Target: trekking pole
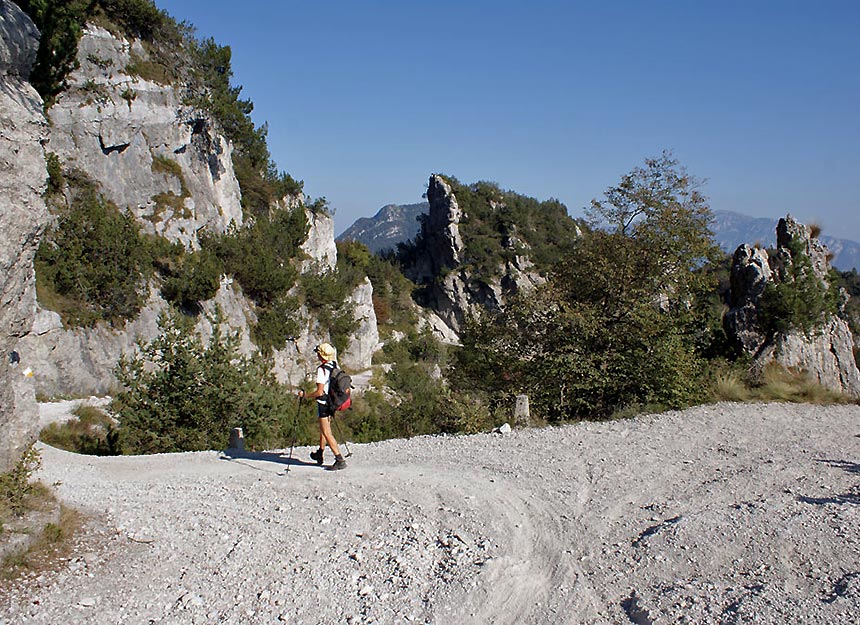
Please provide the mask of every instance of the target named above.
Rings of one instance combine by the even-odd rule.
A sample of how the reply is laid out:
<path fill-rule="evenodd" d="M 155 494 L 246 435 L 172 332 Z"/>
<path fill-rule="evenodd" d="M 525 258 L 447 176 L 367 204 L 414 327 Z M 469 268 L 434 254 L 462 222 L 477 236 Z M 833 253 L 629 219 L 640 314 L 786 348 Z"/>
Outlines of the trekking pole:
<path fill-rule="evenodd" d="M 335 428 L 338 438 L 342 439 L 344 447 L 346 451 L 346 457 L 350 457 L 351 453 L 345 438 L 342 436 L 342 432 L 338 423 L 335 417 L 335 414 L 332 414 L 331 420 L 335 424 Z"/>
<path fill-rule="evenodd" d="M 301 409 L 303 400 L 303 396 L 300 396 L 298 402 L 298 408 L 292 424 L 291 443 L 288 461 L 286 471 L 288 474 L 290 470 L 292 456 L 295 443 L 296 439 L 296 431 L 298 419 Z"/>

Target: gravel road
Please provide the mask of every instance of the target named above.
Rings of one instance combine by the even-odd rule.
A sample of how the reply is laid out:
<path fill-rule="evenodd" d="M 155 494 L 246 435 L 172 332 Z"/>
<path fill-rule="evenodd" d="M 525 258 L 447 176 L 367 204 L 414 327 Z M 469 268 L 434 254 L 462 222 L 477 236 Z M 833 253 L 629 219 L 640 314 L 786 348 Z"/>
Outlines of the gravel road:
<path fill-rule="evenodd" d="M 510 624 L 577 623 L 653 625 L 675 623 L 860 624 L 860 407 L 722 403 L 628 420 L 470 436 L 435 436 L 351 446 L 348 470 L 325 472 L 308 459 L 309 448 L 297 448 L 291 464 L 283 450 L 232 457 L 216 452 L 109 458 L 83 457 L 43 446 L 41 480 L 56 486 L 61 501 L 88 514 L 87 533 L 78 550 L 55 571 L 0 590 L 0 623 L 185 624 L 359 623 Z"/>

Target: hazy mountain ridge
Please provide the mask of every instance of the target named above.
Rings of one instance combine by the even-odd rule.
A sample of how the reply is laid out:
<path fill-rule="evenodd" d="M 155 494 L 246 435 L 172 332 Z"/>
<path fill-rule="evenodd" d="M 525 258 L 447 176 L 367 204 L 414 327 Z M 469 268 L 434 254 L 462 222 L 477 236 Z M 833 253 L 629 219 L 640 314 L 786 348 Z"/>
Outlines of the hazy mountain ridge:
<path fill-rule="evenodd" d="M 428 212 L 428 204 L 423 202 L 409 205 L 389 204 L 383 207 L 372 217 L 359 219 L 337 237 L 338 241 L 355 240 L 365 244 L 373 252 L 396 248 L 397 244 L 414 238 L 420 227 L 418 216 Z M 714 212 L 713 231 L 717 242 L 724 251 L 732 253 L 743 243 L 754 244 L 759 243 L 766 248 L 775 245 L 775 232 L 778 219 L 753 217 L 730 211 L 718 210 Z M 822 233 L 820 239 L 833 255 L 832 265 L 841 270 L 846 271 L 860 266 L 860 243 L 851 240 L 838 238 Z"/>
<path fill-rule="evenodd" d="M 420 227 L 419 216 L 429 212 L 429 203 L 425 202 L 405 205 L 389 204 L 384 206 L 372 217 L 359 219 L 337 237 L 337 241 L 355 240 L 365 244 L 372 252 L 377 253 L 386 249 L 396 249 L 398 243 L 404 242 L 412 239 L 418 234 Z"/>
<path fill-rule="evenodd" d="M 732 253 L 740 245 L 744 243 L 752 244 L 759 243 L 765 247 L 772 247 L 775 242 L 775 232 L 778 218 L 762 218 L 752 217 L 729 211 L 714 211 L 714 221 L 712 227 L 717 243 L 727 252 Z M 860 243 L 846 239 L 841 239 L 822 233 L 819 238 L 833 255 L 831 263 L 835 268 L 846 271 L 860 266 Z"/>

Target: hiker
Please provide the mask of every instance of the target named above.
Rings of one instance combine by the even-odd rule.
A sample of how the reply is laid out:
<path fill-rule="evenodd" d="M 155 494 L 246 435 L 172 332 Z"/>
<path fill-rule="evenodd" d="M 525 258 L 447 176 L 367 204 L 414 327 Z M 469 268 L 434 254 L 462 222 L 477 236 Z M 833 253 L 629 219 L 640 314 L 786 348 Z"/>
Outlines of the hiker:
<path fill-rule="evenodd" d="M 313 349 L 320 363 L 316 371 L 316 390 L 310 394 L 305 394 L 303 390 L 298 391 L 299 398 L 304 397 L 315 398 L 317 403 L 318 419 L 320 430 L 319 449 L 311 453 L 310 457 L 319 465 L 323 465 L 323 456 L 326 443 L 330 447 L 335 456 L 334 463 L 327 468 L 331 470 L 337 470 L 346 468 L 346 462 L 341 453 L 337 442 L 331 430 L 331 419 L 334 413 L 327 400 L 330 379 L 332 369 L 337 366 L 334 347 L 328 343 L 322 343 Z"/>

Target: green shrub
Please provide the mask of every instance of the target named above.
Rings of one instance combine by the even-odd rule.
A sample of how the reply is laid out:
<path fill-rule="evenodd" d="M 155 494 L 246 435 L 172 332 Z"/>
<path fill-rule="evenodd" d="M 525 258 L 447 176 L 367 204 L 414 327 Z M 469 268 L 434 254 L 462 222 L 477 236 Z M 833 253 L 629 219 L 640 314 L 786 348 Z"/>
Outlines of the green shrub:
<path fill-rule="evenodd" d="M 476 401 L 472 394 L 466 394 L 454 393 L 446 389 L 443 395 L 440 407 L 440 423 L 442 431 L 470 434 L 485 432 L 491 429 L 496 425 L 496 421 L 491 413 L 487 401 Z"/>
<path fill-rule="evenodd" d="M 98 4 L 110 20 L 115 24 L 121 27 L 124 33 L 133 37 L 148 41 L 152 41 L 158 34 L 171 25 L 172 20 L 162 11 L 157 8 L 154 3 L 149 0 L 98 0 Z"/>
<path fill-rule="evenodd" d="M 788 245 L 790 257 L 774 281 L 768 282 L 762 295 L 757 309 L 759 322 L 767 334 L 771 335 L 798 330 L 808 335 L 824 324 L 828 318 L 836 314 L 838 307 L 838 293 L 836 288 L 832 288 L 815 275 L 810 258 L 806 253 L 804 243 L 801 239 L 795 238 Z"/>
<path fill-rule="evenodd" d="M 55 447 L 76 453 L 102 456 L 119 454 L 118 432 L 112 419 L 98 408 L 87 406 L 79 406 L 74 412 L 77 417 L 64 423 L 53 423 L 43 428 L 39 436 L 40 440 Z"/>
<path fill-rule="evenodd" d="M 258 357 L 241 356 L 238 352 L 238 335 L 222 332 L 219 314 L 210 320 L 213 325 L 213 335 L 206 345 L 193 331 L 188 320 L 175 313 L 162 315 L 159 322 L 161 333 L 156 339 L 140 345 L 138 354 L 121 358 L 115 373 L 124 390 L 114 398 L 111 408 L 119 421 L 120 442 L 125 453 L 153 453 L 227 448 L 230 429 L 241 426 L 249 449 L 261 449 L 287 445 L 294 406 L 293 394 L 276 383 L 270 372 L 270 363 Z"/>
<path fill-rule="evenodd" d="M 107 71 L 113 64 L 112 59 L 108 58 L 103 58 L 94 53 L 89 53 L 86 58 L 87 62 L 91 63 L 99 68 L 103 71 Z"/>
<path fill-rule="evenodd" d="M 427 332 L 417 333 L 413 331 L 399 341 L 388 341 L 383 349 L 382 358 L 391 365 L 384 377 L 375 382 L 378 387 L 387 389 L 385 393 L 375 391 L 367 392 L 354 400 L 353 407 L 343 418 L 346 431 L 355 440 L 364 441 L 445 432 L 450 433 L 486 429 L 490 415 L 468 396 L 452 393 L 446 388 L 440 374 L 446 358 L 446 350 Z"/>
<path fill-rule="evenodd" d="M 56 221 L 43 238 L 36 254 L 37 289 L 41 296 L 49 299 L 70 325 L 90 325 L 98 320 L 117 321 L 133 318 L 139 311 L 146 297 L 146 281 L 153 271 L 153 253 L 158 247 L 153 237 L 143 235 L 133 216 L 123 212 L 97 192 L 95 185 L 78 171 L 65 175 L 71 186 L 71 204 L 59 207 Z"/>
<path fill-rule="evenodd" d="M 527 295 L 509 299 L 503 312 L 490 311 L 469 322 L 462 335 L 463 349 L 458 351 L 451 383 L 456 390 L 483 392 L 497 402 L 509 402 L 514 394 L 527 394 L 536 417 L 551 422 L 585 418 L 607 418 L 632 406 L 662 405 L 678 409 L 705 398 L 705 362 L 700 351 L 714 344 L 713 337 L 702 336 L 701 320 L 708 317 L 696 299 L 714 280 L 714 274 L 700 269 L 718 253 L 708 226 L 710 212 L 692 180 L 666 154 L 623 177 L 621 184 L 606 191 L 606 201 L 592 203 L 595 224 L 599 217 L 604 227 L 587 230 L 559 252 L 546 285 Z"/>
<path fill-rule="evenodd" d="M 83 26 L 93 3 L 89 0 L 73 0 L 69 1 L 51 0 L 21 0 L 17 3 L 32 19 L 40 32 L 40 39 L 35 61 L 30 77 L 30 81 L 43 98 L 47 107 L 66 86 L 65 80 L 68 74 L 78 67 L 77 54 L 78 41 L 83 31 Z"/>
<path fill-rule="evenodd" d="M 28 499 L 35 493 L 37 488 L 36 484 L 31 482 L 32 475 L 41 465 L 41 460 L 38 450 L 31 446 L 21 457 L 13 469 L 9 472 L 0 474 L 0 530 L 4 521 L 8 521 L 13 516 L 20 515 L 27 507 Z"/>
<path fill-rule="evenodd" d="M 94 103 L 99 105 L 99 106 L 107 104 L 111 99 L 110 94 L 106 85 L 97 82 L 91 79 L 86 80 L 80 88 L 80 90 L 87 96 L 85 101 L 88 105 Z"/>
<path fill-rule="evenodd" d="M 282 349 L 292 338 L 299 334 L 300 328 L 298 321 L 299 302 L 297 298 L 287 295 L 282 295 L 274 300 L 256 306 L 257 320 L 251 330 L 251 336 L 256 346 L 265 354 L 270 354 L 273 349 Z"/>
<path fill-rule="evenodd" d="M 289 293 L 298 281 L 298 272 L 293 262 L 302 255 L 300 247 L 307 237 L 309 227 L 303 208 L 297 207 L 293 209 L 283 209 L 256 218 L 240 229 L 233 226 L 228 233 L 219 235 L 206 235 L 201 238 L 202 250 L 220 261 L 223 273 L 234 276 L 242 288 L 244 293 L 254 301 L 258 320 L 252 330 L 252 337 L 265 354 L 273 348 L 282 348 L 288 337 L 293 336 L 298 332 L 297 314 L 299 302 Z"/>
<path fill-rule="evenodd" d="M 355 287 L 345 274 L 337 269 L 330 271 L 323 271 L 318 268 L 301 275 L 299 282 L 300 290 L 308 307 L 315 315 L 321 326 L 329 333 L 332 344 L 338 349 L 344 349 L 352 333 L 357 329 L 359 321 L 355 319 L 355 304 L 346 300 Z"/>
<path fill-rule="evenodd" d="M 186 309 L 194 309 L 202 302 L 210 299 L 215 296 L 220 286 L 220 279 L 223 269 L 222 263 L 211 251 L 204 249 L 196 252 L 184 252 L 182 256 L 166 270 L 161 289 L 162 297 L 168 301 Z"/>
<path fill-rule="evenodd" d="M 126 102 L 130 110 L 134 100 L 135 100 L 137 96 L 137 92 L 129 87 L 122 91 L 120 95 Z"/>
<path fill-rule="evenodd" d="M 236 277 L 244 292 L 258 304 L 267 304 L 285 295 L 295 285 L 298 274 L 291 261 L 301 255 L 300 245 L 306 240 L 309 227 L 303 209 L 298 207 L 292 210 L 286 209 L 280 210 L 271 215 L 262 215 L 240 229 L 234 227 L 224 235 L 203 235 L 201 242 L 202 247 L 209 250 L 223 262 L 225 272 Z"/>
<path fill-rule="evenodd" d="M 392 402 L 391 398 L 378 391 L 366 391 L 362 394 L 353 397 L 351 409 L 340 415 L 335 416 L 337 427 L 338 441 L 342 438 L 359 443 L 370 442 L 408 436 L 396 404 Z"/>
<path fill-rule="evenodd" d="M 373 305 L 381 337 L 386 338 L 396 331 L 406 332 L 414 328 L 417 322 L 416 309 L 412 296 L 416 285 L 403 275 L 394 256 L 390 255 L 386 257 L 375 255 L 363 244 L 355 241 L 337 242 L 338 256 L 338 270 L 349 284 L 358 284 L 366 275 L 370 279 L 373 289 Z"/>
<path fill-rule="evenodd" d="M 52 197 L 61 194 L 66 185 L 66 182 L 61 162 L 58 156 L 54 153 L 46 153 L 46 159 L 48 178 L 47 188 L 45 193 L 46 197 Z"/>

